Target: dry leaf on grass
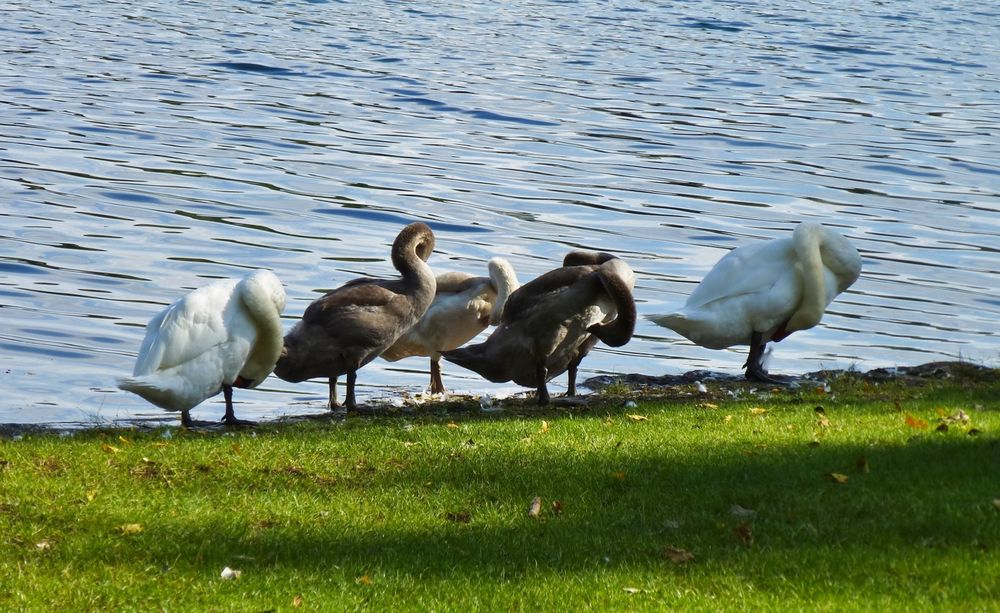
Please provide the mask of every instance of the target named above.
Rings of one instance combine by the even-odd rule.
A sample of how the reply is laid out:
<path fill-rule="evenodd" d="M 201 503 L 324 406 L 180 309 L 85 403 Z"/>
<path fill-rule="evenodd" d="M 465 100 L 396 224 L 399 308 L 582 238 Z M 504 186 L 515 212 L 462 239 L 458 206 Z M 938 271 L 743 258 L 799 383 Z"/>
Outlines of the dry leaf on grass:
<path fill-rule="evenodd" d="M 126 535 L 134 535 L 143 532 L 144 528 L 141 523 L 130 523 L 119 526 L 117 529 L 121 534 Z"/>
<path fill-rule="evenodd" d="M 628 416 L 631 420 L 636 421 L 646 421 L 649 419 L 645 416 L 636 414 L 629 414 Z"/>
<path fill-rule="evenodd" d="M 752 546 L 754 539 L 751 527 L 748 522 L 743 522 L 733 529 L 733 533 L 738 542 L 748 547 Z"/>
<path fill-rule="evenodd" d="M 837 473 L 829 473 L 828 477 L 836 483 L 841 484 L 846 484 L 850 478 L 846 475 L 841 473 Z"/>
<path fill-rule="evenodd" d="M 304 602 L 304 598 L 300 595 L 296 595 L 292 600 L 292 604 L 293 608 L 300 608 Z"/>
<path fill-rule="evenodd" d="M 548 432 L 550 427 L 548 422 L 543 420 L 541 424 L 541 426 L 539 430 L 539 433 L 546 433 Z"/>
<path fill-rule="evenodd" d="M 356 581 L 357 584 L 367 585 L 371 585 L 372 581 L 368 575 L 367 574 L 357 578 Z"/>
<path fill-rule="evenodd" d="M 686 563 L 694 560 L 694 554 L 687 550 L 680 548 L 670 547 L 666 547 L 664 551 L 664 556 L 673 562 L 679 564 Z"/>
<path fill-rule="evenodd" d="M 921 419 L 909 414 L 907 414 L 905 418 L 905 424 L 910 427 L 916 429 L 925 430 L 930 426 L 926 420 Z"/>
<path fill-rule="evenodd" d="M 761 407 L 755 407 L 748 410 L 751 415 L 762 415 L 767 413 L 769 411 L 765 408 Z"/>
<path fill-rule="evenodd" d="M 528 516 L 536 519 L 540 516 L 541 510 L 541 505 L 542 501 L 539 496 L 535 496 L 532 500 L 530 504 L 528 512 Z"/>
<path fill-rule="evenodd" d="M 867 459 L 863 454 L 856 459 L 856 467 L 859 472 L 866 473 L 870 473 L 870 467 L 869 463 Z"/>
<path fill-rule="evenodd" d="M 119 453 L 120 449 L 109 444 L 105 443 L 101 447 L 105 453 Z"/>
<path fill-rule="evenodd" d="M 471 520 L 471 512 L 464 510 L 460 511 L 454 512 L 447 512 L 444 517 L 449 521 L 456 523 L 469 523 Z"/>
<path fill-rule="evenodd" d="M 733 504 L 730 509 L 730 515 L 737 517 L 753 517 L 757 512 L 753 509 L 745 508 L 738 504 Z"/>

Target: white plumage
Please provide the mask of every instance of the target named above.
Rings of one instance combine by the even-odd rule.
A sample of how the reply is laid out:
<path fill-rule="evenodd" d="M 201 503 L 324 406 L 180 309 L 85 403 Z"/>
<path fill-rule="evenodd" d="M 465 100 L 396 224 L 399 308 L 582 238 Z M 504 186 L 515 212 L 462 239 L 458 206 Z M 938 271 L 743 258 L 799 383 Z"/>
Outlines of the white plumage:
<path fill-rule="evenodd" d="M 196 290 L 170 305 L 150 321 L 131 376 L 118 379 L 118 387 L 135 393 L 155 405 L 168 410 L 181 412 L 183 425 L 191 425 L 189 410 L 222 390 L 226 397 L 225 422 L 232 424 L 240 422 L 234 417 L 231 398 L 233 387 L 256 387 L 270 374 L 282 350 L 282 332 L 280 316 L 285 304 L 285 291 L 275 275 L 268 271 L 256 271 L 239 280 L 222 280 Z"/>
<path fill-rule="evenodd" d="M 383 359 L 393 361 L 412 356 L 430 356 L 430 392 L 435 393 L 445 392 L 440 367 L 440 352 L 460 347 L 480 333 L 489 325 L 498 325 L 507 298 L 519 285 L 515 272 L 507 260 L 496 256 L 488 262 L 489 277 L 476 277 L 466 273 L 450 272 L 436 276 L 436 294 L 432 303 L 419 321 L 382 354 Z"/>
<path fill-rule="evenodd" d="M 691 294 L 683 308 L 676 312 L 649 317 L 654 323 L 672 329 L 697 344 L 708 348 L 719 349 L 737 345 L 751 345 L 746 366 L 748 379 L 771 381 L 760 362 L 767 341 L 779 341 L 793 332 L 810 328 L 819 323 L 827 306 L 859 278 L 862 264 L 860 255 L 854 246 L 840 234 L 817 223 L 805 222 L 796 227 L 791 238 L 776 239 L 734 249 L 717 263 Z"/>

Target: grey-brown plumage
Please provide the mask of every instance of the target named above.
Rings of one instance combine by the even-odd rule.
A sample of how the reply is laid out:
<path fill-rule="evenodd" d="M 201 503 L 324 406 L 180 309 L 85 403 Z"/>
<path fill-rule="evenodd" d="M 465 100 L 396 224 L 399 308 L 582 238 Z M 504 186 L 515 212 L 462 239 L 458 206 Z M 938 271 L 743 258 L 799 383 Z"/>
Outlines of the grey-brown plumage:
<path fill-rule="evenodd" d="M 347 395 L 345 404 L 348 409 L 356 409 L 355 388 L 357 370 L 379 355 L 420 319 L 434 298 L 436 285 L 435 277 L 425 262 L 434 248 L 435 240 L 431 229 L 423 223 L 413 223 L 403 229 L 393 243 L 391 260 L 401 277 L 393 280 L 355 279 L 326 294 L 309 305 L 300 320 L 284 339 L 284 349 L 273 373 L 291 383 L 317 377 L 329 377 L 329 405 L 331 409 L 337 406 L 336 382 L 340 375 L 347 374 Z"/>
<path fill-rule="evenodd" d="M 611 346 L 622 346 L 631 339 L 636 321 L 636 310 L 631 291 L 634 284 L 634 273 L 623 260 L 607 253 L 571 252 L 564 258 L 563 267 L 551 271 L 522 286 L 507 299 L 499 326 L 483 343 L 441 353 L 445 359 L 474 371 L 492 382 L 513 381 L 520 385 L 536 388 L 539 405 L 549 401 L 546 381 L 568 371 L 568 396 L 576 395 L 575 383 L 578 365 L 599 340 Z"/>

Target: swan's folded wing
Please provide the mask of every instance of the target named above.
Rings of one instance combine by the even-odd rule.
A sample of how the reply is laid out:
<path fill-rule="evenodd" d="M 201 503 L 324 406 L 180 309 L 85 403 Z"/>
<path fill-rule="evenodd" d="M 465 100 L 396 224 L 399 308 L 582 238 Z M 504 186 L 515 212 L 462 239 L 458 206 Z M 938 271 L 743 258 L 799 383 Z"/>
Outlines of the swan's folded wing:
<path fill-rule="evenodd" d="M 138 376 L 173 367 L 189 361 L 225 342 L 229 338 L 222 315 L 227 302 L 215 294 L 207 292 L 203 294 L 193 293 L 168 307 L 147 324 L 147 332 L 141 347 L 133 375 Z"/>
<path fill-rule="evenodd" d="M 581 279 L 593 273 L 593 268 L 588 266 L 571 266 L 552 270 L 521 286 L 509 296 L 503 309 L 502 320 L 506 322 L 516 321 L 521 318 L 529 311 L 538 306 L 541 301 L 548 295 L 559 291 L 575 283 Z"/>
<path fill-rule="evenodd" d="M 795 275 L 789 256 L 790 241 L 775 240 L 740 248 L 730 252 L 715 265 L 694 290 L 685 304 L 685 308 L 698 308 L 718 300 L 766 291 L 776 284 L 784 275 Z"/>

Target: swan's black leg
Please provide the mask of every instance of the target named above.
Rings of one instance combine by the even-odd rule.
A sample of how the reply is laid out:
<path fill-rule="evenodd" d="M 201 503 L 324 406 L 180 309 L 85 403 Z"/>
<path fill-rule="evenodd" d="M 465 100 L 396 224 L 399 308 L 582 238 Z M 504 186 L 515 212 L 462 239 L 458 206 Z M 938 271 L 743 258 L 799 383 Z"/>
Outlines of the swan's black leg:
<path fill-rule="evenodd" d="M 345 406 L 347 409 L 353 411 L 357 409 L 355 394 L 355 387 L 357 376 L 357 370 L 352 370 L 347 373 L 347 388 Z"/>
<path fill-rule="evenodd" d="M 255 422 L 244 420 L 240 420 L 235 417 L 232 401 L 233 389 L 231 385 L 223 384 L 222 389 L 226 404 L 225 414 L 222 420 L 226 423 L 227 426 L 239 426 L 256 425 Z"/>
<path fill-rule="evenodd" d="M 750 349 L 747 360 L 743 367 L 746 369 L 745 378 L 750 381 L 780 385 L 785 385 L 785 382 L 781 381 L 770 376 L 763 367 L 762 363 L 766 342 L 762 340 L 762 334 L 754 332 L 751 337 Z"/>
<path fill-rule="evenodd" d="M 572 397 L 577 395 L 576 388 L 576 382 L 578 367 L 584 356 L 580 355 L 569 364 L 568 369 L 568 379 L 567 390 L 564 396 Z"/>
<path fill-rule="evenodd" d="M 537 403 L 540 405 L 545 405 L 549 403 L 550 398 L 546 383 L 547 377 L 547 369 L 544 362 L 536 367 L 537 387 Z"/>

